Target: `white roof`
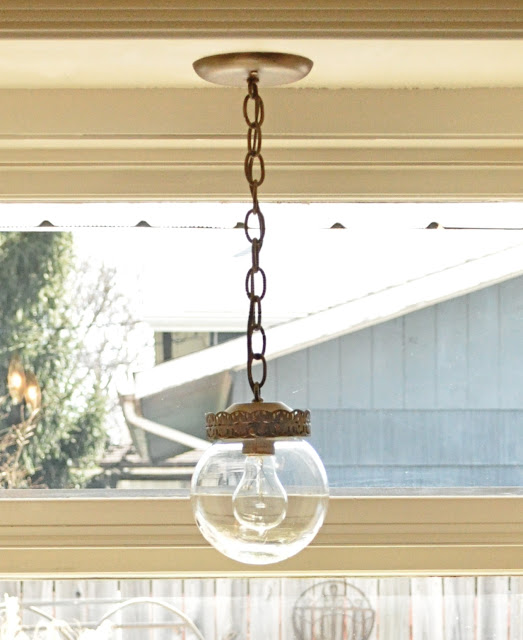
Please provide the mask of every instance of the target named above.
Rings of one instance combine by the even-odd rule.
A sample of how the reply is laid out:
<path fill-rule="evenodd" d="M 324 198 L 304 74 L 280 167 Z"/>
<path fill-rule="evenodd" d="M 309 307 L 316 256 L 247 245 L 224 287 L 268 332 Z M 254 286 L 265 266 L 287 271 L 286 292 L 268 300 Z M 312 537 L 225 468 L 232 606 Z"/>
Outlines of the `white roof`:
<path fill-rule="evenodd" d="M 479 257 L 500 251 L 519 242 L 519 233 L 503 231 L 424 231 L 429 221 L 436 220 L 446 226 L 521 226 L 520 203 L 379 204 L 316 204 L 312 205 L 266 204 L 267 235 L 261 255 L 261 266 L 266 270 L 268 282 L 267 295 L 263 303 L 264 325 L 268 327 L 313 313 Z M 126 205 L 81 205 L 81 209 L 88 207 L 90 216 L 102 212 L 104 221 L 113 211 L 115 224 L 133 224 L 141 218 L 164 228 L 139 229 L 131 228 L 80 229 L 76 233 L 77 248 L 90 262 L 102 255 L 105 262 L 116 266 L 119 282 L 132 295 L 134 312 L 158 331 L 244 331 L 248 304 L 244 290 L 246 273 L 250 261 L 249 246 L 242 229 L 233 229 L 236 223 L 244 219 L 248 204 L 193 204 L 151 203 Z M 60 210 L 58 206 L 48 213 L 58 224 Z M 335 221 L 344 224 L 348 230 L 328 229 Z"/>
<path fill-rule="evenodd" d="M 270 291 L 264 304 L 264 317 L 274 322 L 284 320 L 267 331 L 267 356 L 274 358 L 404 314 L 523 274 L 523 235 L 519 232 L 471 232 L 413 231 L 381 236 L 376 233 L 361 234 L 342 230 L 328 230 L 294 243 L 292 238 L 267 240 L 261 264 L 266 265 Z M 221 309 L 222 317 L 242 319 L 242 328 L 245 324 L 247 300 L 237 295 L 251 256 L 244 256 L 245 242 L 241 231 L 224 232 L 223 241 L 216 245 L 217 234 L 207 235 L 215 244 L 205 244 L 205 232 L 192 235 L 201 238 L 199 245 L 207 250 L 204 273 L 193 274 L 197 263 L 191 260 L 163 282 L 168 300 L 154 308 L 163 310 L 176 309 L 180 320 L 190 310 L 197 317 L 199 312 L 208 319 Z M 160 365 L 136 375 L 136 396 L 143 397 L 223 371 L 244 368 L 246 355 L 244 337 Z M 189 234 L 184 247 L 177 229 L 178 244 L 171 251 L 172 264 L 188 253 Z"/>
<path fill-rule="evenodd" d="M 289 228 L 272 231 L 269 226 L 260 257 L 260 264 L 267 274 L 267 294 L 263 302 L 264 327 L 274 326 L 380 292 L 392 287 L 449 269 L 520 244 L 523 240 L 519 232 L 453 231 L 357 231 L 342 229 L 301 230 Z M 245 291 L 245 276 L 251 261 L 250 247 L 242 229 L 148 229 L 146 233 L 130 234 L 127 242 L 134 247 L 132 268 L 136 269 L 135 291 L 139 298 L 138 308 L 143 319 L 158 331 L 245 331 L 248 303 Z"/>

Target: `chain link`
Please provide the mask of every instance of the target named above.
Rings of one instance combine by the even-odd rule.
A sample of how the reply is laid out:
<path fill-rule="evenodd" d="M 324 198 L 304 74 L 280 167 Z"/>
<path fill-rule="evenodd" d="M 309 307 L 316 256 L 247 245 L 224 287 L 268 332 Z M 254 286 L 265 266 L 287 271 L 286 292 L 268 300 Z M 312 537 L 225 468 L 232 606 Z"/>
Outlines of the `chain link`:
<path fill-rule="evenodd" d="M 266 347 L 266 335 L 262 323 L 262 308 L 261 303 L 266 293 L 266 276 L 264 270 L 260 267 L 259 256 L 265 234 L 265 221 L 258 202 L 258 188 L 265 180 L 265 167 L 263 158 L 261 154 L 262 144 L 262 133 L 261 126 L 264 120 L 264 104 L 258 92 L 258 76 L 253 72 L 248 79 L 248 91 L 243 104 L 243 115 L 248 127 L 247 138 L 247 151 L 244 164 L 245 175 L 250 188 L 252 199 L 252 208 L 247 212 L 244 225 L 247 239 L 251 245 L 252 266 L 248 270 L 245 283 L 246 293 L 250 303 L 247 327 L 247 349 L 248 353 L 247 368 L 247 373 L 249 384 L 254 395 L 254 402 L 262 401 L 261 390 L 266 380 L 267 374 L 267 365 L 265 357 Z M 253 363 L 261 363 L 261 376 L 259 380 L 255 380 L 253 374 Z M 249 114 L 249 107 L 253 108 L 254 114 L 252 120 Z M 256 220 L 257 226 L 249 226 Z M 253 344 L 257 343 L 256 350 Z"/>

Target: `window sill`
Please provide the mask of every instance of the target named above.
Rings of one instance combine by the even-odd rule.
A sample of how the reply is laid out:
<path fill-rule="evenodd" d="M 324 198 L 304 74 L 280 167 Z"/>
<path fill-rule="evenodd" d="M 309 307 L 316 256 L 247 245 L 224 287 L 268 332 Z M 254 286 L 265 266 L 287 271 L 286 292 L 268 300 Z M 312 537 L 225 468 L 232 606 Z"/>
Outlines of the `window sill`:
<path fill-rule="evenodd" d="M 0 506 L 3 516 L 0 525 L 0 575 L 7 578 L 95 576 L 99 577 L 140 576 L 279 575 L 376 575 L 399 574 L 420 575 L 515 574 L 523 571 L 523 495 L 394 495 L 392 491 L 382 496 L 359 494 L 332 497 L 326 521 L 314 542 L 300 554 L 280 564 L 263 567 L 250 567 L 228 560 L 209 546 L 200 534 L 193 520 L 189 499 L 158 492 L 141 495 L 125 492 L 17 492 L 3 492 Z"/>

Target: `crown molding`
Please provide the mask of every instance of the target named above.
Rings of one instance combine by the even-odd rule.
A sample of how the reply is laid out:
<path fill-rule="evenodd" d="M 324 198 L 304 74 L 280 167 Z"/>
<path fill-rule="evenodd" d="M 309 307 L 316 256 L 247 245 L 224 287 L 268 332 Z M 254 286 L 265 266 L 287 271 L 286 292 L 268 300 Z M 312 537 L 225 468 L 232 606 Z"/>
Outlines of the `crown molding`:
<path fill-rule="evenodd" d="M 523 34 L 523 8 L 518 0 L 480 0 L 473 3 L 459 0 L 450 3 L 439 0 L 390 0 L 383 2 L 370 3 L 364 0 L 356 0 L 348 6 L 335 0 L 269 0 L 257 6 L 246 0 L 219 0 L 209 3 L 174 0 L 150 3 L 146 0 L 94 1 L 87 3 L 73 3 L 57 0 L 44 0 L 28 3 L 23 7 L 15 0 L 5 0 L 0 11 L 0 37 L 18 38 L 155 37 L 159 38 L 232 37 L 333 38 L 520 38 Z"/>

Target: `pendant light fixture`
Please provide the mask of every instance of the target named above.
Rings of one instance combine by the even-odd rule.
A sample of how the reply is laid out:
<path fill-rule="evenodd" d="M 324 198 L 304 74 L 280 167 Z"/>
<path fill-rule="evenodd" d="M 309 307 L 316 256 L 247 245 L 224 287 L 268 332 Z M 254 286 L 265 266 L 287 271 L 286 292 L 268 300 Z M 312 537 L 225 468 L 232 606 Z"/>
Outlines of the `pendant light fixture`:
<path fill-rule="evenodd" d="M 267 376 L 266 337 L 262 322 L 262 304 L 266 291 L 266 276 L 259 260 L 265 236 L 265 223 L 258 199 L 258 190 L 265 178 L 265 166 L 261 152 L 264 105 L 258 91 L 258 85 L 271 86 L 293 82 L 307 76 L 313 62 L 300 56 L 275 53 L 234 53 L 203 58 L 194 63 L 195 70 L 204 80 L 230 86 L 247 86 L 247 94 L 243 103 L 243 113 L 247 126 L 247 150 L 244 167 L 252 198 L 252 205 L 245 218 L 245 232 L 251 247 L 252 264 L 246 275 L 246 291 L 249 302 L 247 329 L 247 377 L 254 396 L 252 402 L 233 404 L 224 411 L 206 414 L 207 435 L 214 443 L 202 456 L 194 472 L 191 485 L 191 499 L 197 524 L 205 538 L 218 550 L 232 559 L 249 564 L 267 564 L 277 562 L 293 556 L 310 543 L 323 523 L 328 503 L 328 483 L 324 467 L 316 451 L 303 438 L 310 434 L 310 411 L 293 409 L 280 402 L 264 402 L 261 392 Z M 259 366 L 259 380 L 253 367 L 257 362 Z"/>

